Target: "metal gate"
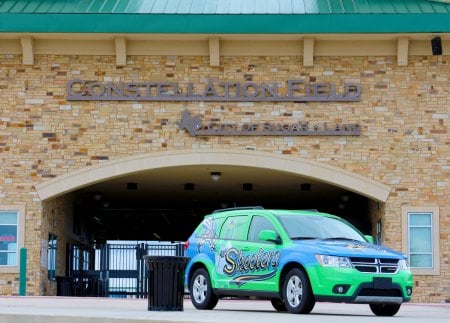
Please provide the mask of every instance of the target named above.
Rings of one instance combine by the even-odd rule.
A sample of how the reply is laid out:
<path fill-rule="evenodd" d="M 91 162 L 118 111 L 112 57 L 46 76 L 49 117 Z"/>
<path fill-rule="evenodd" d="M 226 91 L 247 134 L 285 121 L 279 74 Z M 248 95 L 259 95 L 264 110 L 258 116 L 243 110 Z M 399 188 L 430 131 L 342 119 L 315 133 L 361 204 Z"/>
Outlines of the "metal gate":
<path fill-rule="evenodd" d="M 115 297 L 126 298 L 145 298 L 147 295 L 147 272 L 144 255 L 163 256 L 169 255 L 180 256 L 184 255 L 183 242 L 164 242 L 158 243 L 154 242 L 130 243 L 112 242 L 110 243 L 91 246 L 85 245 L 73 244 L 68 246 L 67 269 L 65 280 L 60 278 L 60 285 L 65 282 L 65 288 L 58 287 L 58 295 L 83 296 Z"/>

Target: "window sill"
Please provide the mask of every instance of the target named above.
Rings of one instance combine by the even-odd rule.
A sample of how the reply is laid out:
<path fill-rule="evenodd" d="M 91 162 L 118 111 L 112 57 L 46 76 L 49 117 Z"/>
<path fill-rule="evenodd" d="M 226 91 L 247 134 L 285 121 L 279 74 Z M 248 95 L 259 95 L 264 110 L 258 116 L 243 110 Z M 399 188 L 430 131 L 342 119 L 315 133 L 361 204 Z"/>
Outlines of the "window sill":
<path fill-rule="evenodd" d="M 435 275 L 440 275 L 440 269 L 438 268 L 431 268 L 427 269 L 423 268 L 411 268 L 411 271 L 413 275 L 430 275 L 428 276 Z"/>
<path fill-rule="evenodd" d="M 0 273 L 3 274 L 9 274 L 7 273 L 14 274 L 18 274 L 20 271 L 18 266 L 0 266 Z"/>

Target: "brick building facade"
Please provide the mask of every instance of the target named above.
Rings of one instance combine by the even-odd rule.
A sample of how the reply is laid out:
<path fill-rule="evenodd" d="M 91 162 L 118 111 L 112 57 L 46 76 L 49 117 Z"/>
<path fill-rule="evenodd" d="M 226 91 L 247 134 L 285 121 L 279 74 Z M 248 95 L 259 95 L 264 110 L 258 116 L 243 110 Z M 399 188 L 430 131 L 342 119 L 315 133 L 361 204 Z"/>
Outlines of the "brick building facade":
<path fill-rule="evenodd" d="M 131 181 L 126 176 L 178 168 L 189 172 L 192 166 L 207 173 L 220 168 L 238 172 L 240 167 L 260 178 L 267 175 L 271 182 L 262 182 L 277 189 L 288 190 L 283 184 L 282 173 L 299 182 L 311 182 L 338 189 L 365 199 L 358 212 L 364 212 L 372 234 L 379 237 L 380 242 L 411 256 L 415 283 L 413 300 L 417 302 L 450 302 L 450 219 L 450 137 L 448 133 L 450 106 L 450 25 L 439 34 L 442 53 L 433 52 L 431 40 L 437 36 L 431 32 L 350 33 L 339 34 L 321 33 L 253 34 L 245 30 L 238 34 L 207 32 L 193 34 L 149 33 L 136 34 L 111 29 L 107 34 L 48 31 L 3 30 L 0 34 L 0 212 L 5 219 L 0 225 L 0 235 L 3 243 L 0 268 L 0 295 L 17 295 L 19 287 L 19 247 L 27 248 L 27 290 L 29 295 L 56 295 L 56 282 L 48 276 L 49 234 L 58 238 L 56 275 L 65 275 L 66 243 L 93 243 L 98 236 L 95 230 L 74 230 L 80 213 L 75 207 L 90 186 L 102 184 L 113 186 L 114 180 Z M 166 100 L 163 96 L 175 95 L 167 85 L 161 87 L 160 100 L 114 99 L 70 100 L 68 83 L 83 79 L 87 83 L 72 89 L 79 94 L 96 82 L 92 90 L 102 92 L 102 84 L 149 82 L 178 83 L 181 95 L 193 84 L 199 93 L 215 96 L 208 84 L 224 82 L 240 83 L 250 98 L 257 85 L 277 83 L 279 97 L 289 94 L 289 80 L 301 80 L 296 96 L 306 94 L 306 84 L 319 84 L 313 97 L 319 100 L 284 101 L 272 96 L 266 100 Z M 227 134 L 225 125 L 247 129 L 248 125 L 260 125 L 267 130 L 268 124 L 298 130 L 306 123 L 311 131 L 308 135 L 276 135 L 262 131 L 260 135 Z M 193 136 L 180 126 L 184 110 L 214 131 L 219 125 L 224 133 Z M 357 101 L 320 100 L 321 96 L 330 95 L 330 83 L 337 94 L 345 93 L 345 84 L 358 84 L 360 91 Z M 351 135 L 334 133 L 322 135 L 313 132 L 325 125 L 332 131 L 341 131 L 345 125 L 357 125 L 360 133 Z M 176 179 L 162 179 L 156 175 L 148 175 L 154 188 Z M 165 192 L 174 196 L 175 203 L 184 203 L 173 184 Z M 318 208 L 327 191 L 312 191 Z M 18 228 L 12 242 L 6 225 Z M 291 206 L 305 197 L 298 195 L 288 200 Z M 193 178 L 194 185 L 201 187 L 203 181 Z M 417 216 L 420 225 L 415 225 L 410 216 Z M 264 204 L 264 194 L 254 200 Z M 416 240 L 426 245 L 416 250 Z M 440 8 L 450 11 L 449 5 L 439 4 Z"/>

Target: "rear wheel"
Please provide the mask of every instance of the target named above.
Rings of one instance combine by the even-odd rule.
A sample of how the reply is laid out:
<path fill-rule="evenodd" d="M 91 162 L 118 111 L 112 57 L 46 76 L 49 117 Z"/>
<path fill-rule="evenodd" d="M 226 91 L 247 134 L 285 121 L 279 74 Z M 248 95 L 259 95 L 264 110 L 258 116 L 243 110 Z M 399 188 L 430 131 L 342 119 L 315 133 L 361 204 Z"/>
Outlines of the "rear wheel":
<path fill-rule="evenodd" d="M 312 292 L 309 280 L 307 276 L 304 271 L 298 268 L 293 268 L 287 274 L 283 284 L 282 295 L 283 300 L 286 308 L 290 313 L 301 314 L 306 314 L 311 312 L 315 304 L 315 300 Z"/>
<path fill-rule="evenodd" d="M 213 292 L 209 274 L 205 269 L 199 267 L 194 273 L 190 281 L 190 294 L 192 303 L 196 309 L 201 309 L 208 310 L 212 309 L 216 306 L 218 301 L 218 297 Z"/>
<path fill-rule="evenodd" d="M 401 304 L 369 304 L 370 308 L 375 315 L 378 316 L 393 316 L 399 311 Z"/>
<path fill-rule="evenodd" d="M 286 306 L 283 300 L 279 298 L 273 298 L 272 300 L 271 298 L 271 303 L 274 309 L 281 312 L 286 312 L 287 310 Z"/>

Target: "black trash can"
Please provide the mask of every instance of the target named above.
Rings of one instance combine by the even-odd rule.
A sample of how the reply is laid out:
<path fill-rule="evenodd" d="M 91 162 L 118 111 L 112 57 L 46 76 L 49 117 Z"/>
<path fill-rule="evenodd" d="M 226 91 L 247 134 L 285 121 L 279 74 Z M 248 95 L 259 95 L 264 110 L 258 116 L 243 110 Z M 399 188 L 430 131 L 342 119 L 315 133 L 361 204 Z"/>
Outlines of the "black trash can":
<path fill-rule="evenodd" d="M 57 288 L 57 296 L 73 296 L 73 278 L 69 276 L 56 276 Z"/>
<path fill-rule="evenodd" d="M 145 256 L 145 259 L 148 270 L 148 311 L 183 311 L 184 287 L 184 278 L 185 268 L 188 258 L 179 256 Z"/>

